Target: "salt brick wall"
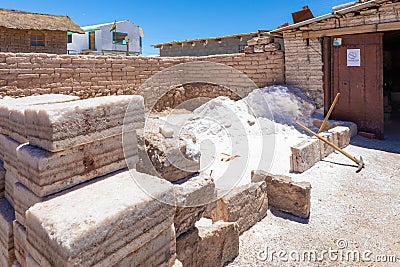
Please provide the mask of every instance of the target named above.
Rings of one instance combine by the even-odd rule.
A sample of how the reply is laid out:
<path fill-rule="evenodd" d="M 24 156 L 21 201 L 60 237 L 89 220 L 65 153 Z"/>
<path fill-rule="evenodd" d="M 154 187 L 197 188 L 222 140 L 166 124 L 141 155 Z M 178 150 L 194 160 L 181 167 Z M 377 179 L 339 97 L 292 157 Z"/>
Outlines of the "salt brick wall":
<path fill-rule="evenodd" d="M 0 52 L 20 52 L 24 53 L 33 52 L 43 53 L 66 54 L 67 52 L 67 33 L 62 31 L 39 31 L 45 35 L 45 46 L 30 46 L 30 39 L 32 31 L 28 30 L 23 30 L 11 29 L 0 27 Z M 36 33 L 37 31 L 33 31 Z"/>
<path fill-rule="evenodd" d="M 237 54 L 196 57 L 140 57 L 64 55 L 29 53 L 0 53 L 0 96 L 24 96 L 36 94 L 55 93 L 60 93 L 74 95 L 84 98 L 106 95 L 133 94 L 137 88 L 153 75 L 162 70 L 180 63 L 196 61 L 208 61 L 226 64 L 246 74 L 259 87 L 275 84 L 284 84 L 284 55 L 282 51 L 248 54 Z M 209 76 L 209 73 L 196 73 L 201 79 L 201 75 Z"/>
<path fill-rule="evenodd" d="M 379 7 L 349 13 L 340 18 L 333 18 L 310 24 L 294 31 L 288 31 L 283 34 L 285 46 L 286 83 L 294 85 L 305 90 L 307 94 L 317 101 L 322 107 L 323 103 L 323 74 L 322 51 L 322 42 L 318 39 L 309 39 L 309 44 L 307 47 L 307 41 L 302 36 L 302 31 L 314 31 L 346 27 L 358 26 L 372 24 L 384 23 L 400 21 L 400 2 L 393 3 L 389 2 L 383 4 Z"/>

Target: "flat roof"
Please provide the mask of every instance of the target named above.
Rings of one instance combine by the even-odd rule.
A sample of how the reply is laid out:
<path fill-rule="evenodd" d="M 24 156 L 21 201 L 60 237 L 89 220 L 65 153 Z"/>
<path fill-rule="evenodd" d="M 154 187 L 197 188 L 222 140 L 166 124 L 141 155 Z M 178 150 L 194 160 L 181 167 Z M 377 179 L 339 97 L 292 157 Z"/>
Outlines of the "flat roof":
<path fill-rule="evenodd" d="M 164 43 L 151 45 L 156 48 L 160 48 L 161 46 L 177 44 L 188 43 L 204 41 L 213 40 L 223 39 L 232 38 L 236 38 L 244 36 L 248 36 L 257 35 L 260 33 L 269 33 L 269 31 L 267 30 L 260 30 L 256 32 L 253 32 L 238 34 L 229 35 L 216 37 L 203 38 L 187 40 L 179 41 L 175 41 Z"/>

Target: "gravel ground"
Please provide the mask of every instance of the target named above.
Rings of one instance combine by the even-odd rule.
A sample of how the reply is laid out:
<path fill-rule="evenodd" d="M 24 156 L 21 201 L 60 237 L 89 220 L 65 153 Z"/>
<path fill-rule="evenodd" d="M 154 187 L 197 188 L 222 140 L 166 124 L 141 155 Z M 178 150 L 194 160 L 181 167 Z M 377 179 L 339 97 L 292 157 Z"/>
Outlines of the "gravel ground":
<path fill-rule="evenodd" d="M 240 255 L 227 266 L 400 266 L 400 137 L 390 137 L 383 141 L 366 139 L 362 137 L 356 136 L 345 150 L 354 156 L 363 156 L 366 167 L 359 173 L 355 173 L 356 167 L 346 158 L 342 154 L 334 153 L 318 163 L 314 167 L 302 174 L 291 175 L 295 181 L 308 181 L 312 184 L 311 199 L 311 211 L 309 219 L 301 219 L 273 209 L 269 210 L 268 216 L 240 236 Z M 312 254 L 310 261 L 306 252 L 316 252 L 317 261 Z M 384 261 L 392 260 L 397 262 L 378 263 L 379 260 Z M 381 256 L 389 256 L 394 255 L 398 258 L 390 259 Z M 360 261 L 356 258 L 360 254 Z"/>

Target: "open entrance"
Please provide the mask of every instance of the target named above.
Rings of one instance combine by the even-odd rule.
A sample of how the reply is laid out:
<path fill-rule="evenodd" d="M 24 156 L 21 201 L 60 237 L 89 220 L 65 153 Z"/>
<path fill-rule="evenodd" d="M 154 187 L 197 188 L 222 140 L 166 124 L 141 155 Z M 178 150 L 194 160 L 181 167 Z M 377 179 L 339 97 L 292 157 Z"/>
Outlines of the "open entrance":
<path fill-rule="evenodd" d="M 384 83 L 384 116 L 385 138 L 398 137 L 400 136 L 400 31 L 393 31 L 391 32 L 386 32 L 383 37 Z"/>

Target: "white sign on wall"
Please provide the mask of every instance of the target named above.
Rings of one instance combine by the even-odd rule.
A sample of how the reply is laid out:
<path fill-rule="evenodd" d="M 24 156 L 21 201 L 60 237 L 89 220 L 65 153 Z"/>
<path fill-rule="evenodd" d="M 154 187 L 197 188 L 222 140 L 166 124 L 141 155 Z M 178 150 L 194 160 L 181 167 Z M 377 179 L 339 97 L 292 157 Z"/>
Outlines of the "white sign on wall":
<path fill-rule="evenodd" d="M 360 49 L 347 49 L 347 66 L 360 66 L 361 61 L 360 56 Z"/>

